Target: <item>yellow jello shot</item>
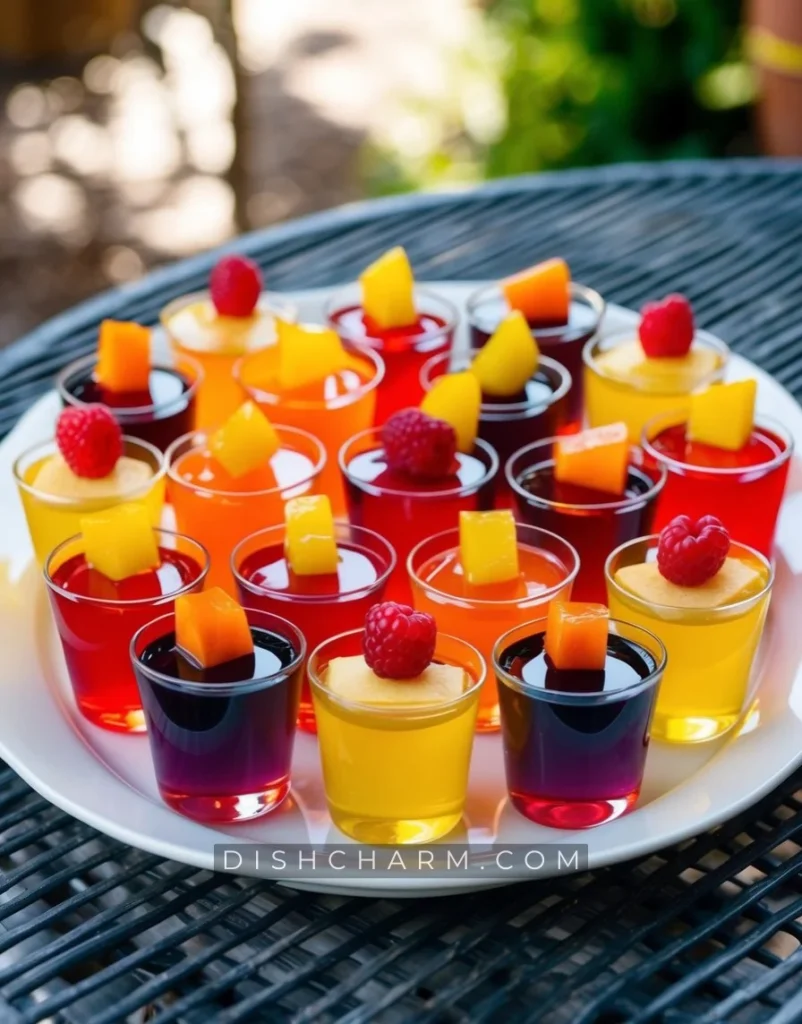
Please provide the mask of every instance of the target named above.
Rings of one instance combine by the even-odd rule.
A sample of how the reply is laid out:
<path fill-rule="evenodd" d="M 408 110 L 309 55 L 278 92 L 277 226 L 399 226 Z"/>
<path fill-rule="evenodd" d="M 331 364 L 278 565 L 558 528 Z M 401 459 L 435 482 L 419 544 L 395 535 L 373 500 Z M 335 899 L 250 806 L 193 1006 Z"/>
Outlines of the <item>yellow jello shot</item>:
<path fill-rule="evenodd" d="M 606 566 L 608 599 L 611 615 L 644 627 L 658 635 L 667 649 L 668 661 L 652 725 L 652 736 L 672 743 L 693 743 L 713 739 L 735 726 L 749 706 L 754 662 L 766 619 L 774 576 L 772 566 L 760 552 L 732 541 L 725 559 L 714 575 L 699 585 L 678 585 L 663 576 L 657 563 L 658 535 L 627 542 L 609 556 Z"/>

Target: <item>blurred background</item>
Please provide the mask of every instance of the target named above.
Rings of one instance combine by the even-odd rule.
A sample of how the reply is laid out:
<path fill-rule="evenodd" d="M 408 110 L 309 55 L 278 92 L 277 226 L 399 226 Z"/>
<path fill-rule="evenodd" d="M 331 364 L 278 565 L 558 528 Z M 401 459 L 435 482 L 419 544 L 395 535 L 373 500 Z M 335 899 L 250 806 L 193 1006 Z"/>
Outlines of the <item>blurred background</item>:
<path fill-rule="evenodd" d="M 457 187 L 505 175 L 624 161 L 802 154 L 802 0 L 641 0 L 186 0 L 177 4 L 149 0 L 0 0 L 0 345 L 8 344 L 45 318 L 106 287 L 135 279 L 151 267 L 221 243 L 235 234 L 351 200 L 412 189 Z"/>

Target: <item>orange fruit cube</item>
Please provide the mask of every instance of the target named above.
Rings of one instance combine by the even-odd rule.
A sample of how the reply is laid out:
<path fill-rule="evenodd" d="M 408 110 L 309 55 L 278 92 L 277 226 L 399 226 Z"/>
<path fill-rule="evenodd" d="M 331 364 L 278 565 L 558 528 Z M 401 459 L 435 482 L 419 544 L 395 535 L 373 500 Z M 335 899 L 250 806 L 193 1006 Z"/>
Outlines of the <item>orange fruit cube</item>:
<path fill-rule="evenodd" d="M 545 650 L 555 668 L 559 670 L 603 670 L 606 662 L 608 635 L 609 611 L 604 605 L 584 602 L 554 602 L 549 607 L 545 644 Z"/>
<path fill-rule="evenodd" d="M 210 668 L 252 653 L 254 649 L 253 640 L 245 612 L 241 606 L 219 587 L 214 587 L 203 592 L 178 596 L 175 600 L 175 627 L 176 645 L 200 667 Z"/>
<path fill-rule="evenodd" d="M 554 475 L 558 482 L 574 484 L 621 496 L 626 486 L 630 451 L 626 423 L 620 422 L 586 430 L 560 439 L 556 445 Z"/>
<path fill-rule="evenodd" d="M 150 351 L 151 330 L 136 323 L 105 320 L 100 325 L 95 379 L 102 387 L 114 392 L 148 391 L 151 366 Z"/>
<path fill-rule="evenodd" d="M 511 309 L 520 310 L 529 322 L 567 323 L 569 313 L 570 291 L 570 270 L 564 259 L 554 258 L 535 265 L 505 279 L 501 283 L 501 289 Z"/>

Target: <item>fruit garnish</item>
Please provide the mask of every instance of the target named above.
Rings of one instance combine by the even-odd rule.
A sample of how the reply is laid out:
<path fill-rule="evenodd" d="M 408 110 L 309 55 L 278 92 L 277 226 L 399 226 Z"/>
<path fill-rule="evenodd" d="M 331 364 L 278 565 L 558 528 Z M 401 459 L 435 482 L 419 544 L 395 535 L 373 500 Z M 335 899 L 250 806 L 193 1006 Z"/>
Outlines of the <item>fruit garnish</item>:
<path fill-rule="evenodd" d="M 355 361 L 345 350 L 339 337 L 334 330 L 316 325 L 298 324 L 276 319 L 278 346 L 278 381 L 282 389 L 291 390 L 324 380 L 328 376 L 352 365 Z"/>
<path fill-rule="evenodd" d="M 519 394 L 536 371 L 539 360 L 539 350 L 526 319 L 518 309 L 508 314 L 473 360 L 471 370 L 478 379 L 483 393 L 489 396 L 509 397 Z"/>
<path fill-rule="evenodd" d="M 103 388 L 115 392 L 148 391 L 151 366 L 150 354 L 151 330 L 136 323 L 105 320 L 100 324 L 97 359 L 94 377 Z"/>
<path fill-rule="evenodd" d="M 363 654 L 368 666 L 378 677 L 399 680 L 412 680 L 420 676 L 432 661 L 436 642 L 437 628 L 435 619 L 427 613 L 415 611 L 409 606 L 390 601 L 373 605 L 366 614 L 363 638 Z"/>
<path fill-rule="evenodd" d="M 407 408 L 392 414 L 381 429 L 381 436 L 387 463 L 391 469 L 420 479 L 442 479 L 453 471 L 457 442 L 456 433 L 453 427 L 443 420 L 434 418 L 416 408 Z"/>
<path fill-rule="evenodd" d="M 361 655 L 333 658 L 325 669 L 325 683 L 328 689 L 343 699 L 352 702 L 386 707 L 410 705 L 439 705 L 455 700 L 464 692 L 466 684 L 466 672 L 457 666 L 437 663 L 431 663 L 417 678 L 391 679 L 377 676 Z"/>
<path fill-rule="evenodd" d="M 605 669 L 608 639 L 609 611 L 604 605 L 584 602 L 562 602 L 553 601 L 549 608 L 544 650 L 557 670 L 601 670 Z"/>
<path fill-rule="evenodd" d="M 730 543 L 729 533 L 720 520 L 712 515 L 703 516 L 695 522 L 688 515 L 679 515 L 669 522 L 660 533 L 657 552 L 657 565 L 662 576 L 676 585 L 684 587 L 697 587 L 712 579 L 724 564 L 728 554 Z"/>
<path fill-rule="evenodd" d="M 555 446 L 554 476 L 558 482 L 578 485 L 616 495 L 623 495 L 628 477 L 629 451 L 628 429 L 625 423 L 621 422 L 590 429 L 560 438 Z"/>
<path fill-rule="evenodd" d="M 111 580 L 118 581 L 159 566 L 161 560 L 148 509 L 143 505 L 135 503 L 126 503 L 82 517 L 80 523 L 86 561 L 96 570 Z"/>
<path fill-rule="evenodd" d="M 513 514 L 509 509 L 481 512 L 461 511 L 459 517 L 460 562 L 465 579 L 471 586 L 481 586 L 509 581 L 518 577 L 520 573 L 516 529 Z"/>
<path fill-rule="evenodd" d="M 569 318 L 570 288 L 570 270 L 564 259 L 552 258 L 525 269 L 501 281 L 501 289 L 511 309 L 520 311 L 528 322 L 566 323 Z"/>
<path fill-rule="evenodd" d="M 362 293 L 362 307 L 365 314 L 381 329 L 408 326 L 417 323 L 417 313 L 414 301 L 414 278 L 407 254 L 402 247 L 395 247 L 385 253 L 364 270 L 359 277 Z"/>
<path fill-rule="evenodd" d="M 678 294 L 672 294 L 660 301 L 646 304 L 642 309 L 638 333 L 642 348 L 646 355 L 651 358 L 679 358 L 688 354 L 693 341 L 695 328 L 692 308 L 687 298 Z"/>
<path fill-rule="evenodd" d="M 280 440 L 274 427 L 254 402 L 246 400 L 209 439 L 209 448 L 213 456 L 232 477 L 240 477 L 267 463 L 280 447 Z"/>
<path fill-rule="evenodd" d="M 68 466 L 79 477 L 98 479 L 109 476 L 123 452 L 122 431 L 110 410 L 105 406 L 98 404 L 90 404 L 85 406 L 65 408 L 58 417 L 55 438 L 57 446 Z"/>
<path fill-rule="evenodd" d="M 421 411 L 432 417 L 449 423 L 455 429 L 458 451 L 469 453 L 473 450 L 478 430 L 481 405 L 481 388 L 477 378 L 470 370 L 456 373 L 451 373 L 437 379 L 430 390 L 424 397 L 420 406 Z"/>
<path fill-rule="evenodd" d="M 718 608 L 753 597 L 763 589 L 767 580 L 763 572 L 739 558 L 728 557 L 715 576 L 699 586 L 693 587 L 676 585 L 661 575 L 658 565 L 653 562 L 644 562 L 622 567 L 615 573 L 615 582 L 627 592 L 650 604 L 685 609 L 709 609 Z"/>
<path fill-rule="evenodd" d="M 219 587 L 213 587 L 201 593 L 179 595 L 175 600 L 175 640 L 177 647 L 195 663 L 202 668 L 209 668 L 254 653 L 253 639 L 245 613 L 241 606 Z"/>
<path fill-rule="evenodd" d="M 212 270 L 210 278 L 210 291 L 212 301 L 219 315 L 243 318 L 251 316 L 257 304 L 262 288 L 262 274 L 256 263 L 245 257 L 237 255 L 230 255 L 220 259 Z"/>
<path fill-rule="evenodd" d="M 738 451 L 746 445 L 753 431 L 757 384 L 753 378 L 729 383 L 717 383 L 704 390 L 691 395 L 686 434 L 688 440 L 700 442 L 725 450 Z"/>
<path fill-rule="evenodd" d="M 285 505 L 285 555 L 294 574 L 302 576 L 334 574 L 338 569 L 338 557 L 333 516 L 330 501 L 327 495 L 309 495 L 290 499 Z"/>

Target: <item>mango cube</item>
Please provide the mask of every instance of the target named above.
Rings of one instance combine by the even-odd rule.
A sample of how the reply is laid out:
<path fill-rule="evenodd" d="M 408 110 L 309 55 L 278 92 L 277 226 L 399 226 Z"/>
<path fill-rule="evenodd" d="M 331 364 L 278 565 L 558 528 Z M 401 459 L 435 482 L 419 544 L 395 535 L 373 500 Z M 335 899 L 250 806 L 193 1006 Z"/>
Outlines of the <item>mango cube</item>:
<path fill-rule="evenodd" d="M 96 570 L 111 580 L 118 581 L 159 566 L 161 559 L 148 508 L 144 504 L 126 503 L 82 517 L 80 522 L 86 560 Z"/>
<path fill-rule="evenodd" d="M 280 446 L 280 440 L 276 431 L 267 418 L 252 401 L 247 401 L 209 438 L 209 448 L 214 457 L 232 477 L 239 477 L 265 464 L 276 452 Z"/>
<path fill-rule="evenodd" d="M 628 431 L 625 423 L 620 422 L 586 430 L 576 434 L 563 437 L 556 443 L 554 473 L 557 482 L 574 484 L 617 495 L 623 494 L 628 477 L 629 451 Z"/>
<path fill-rule="evenodd" d="M 276 323 L 278 343 L 278 383 L 282 390 L 294 390 L 322 381 L 330 375 L 346 368 L 356 361 L 345 351 L 339 337 L 335 331 L 321 326 L 290 323 L 277 318 Z"/>
<path fill-rule="evenodd" d="M 567 323 L 569 316 L 570 290 L 570 271 L 564 259 L 554 258 L 535 265 L 507 278 L 501 282 L 501 289 L 511 309 L 520 311 L 529 323 Z"/>
<path fill-rule="evenodd" d="M 285 505 L 285 553 L 291 569 L 297 575 L 303 576 L 332 574 L 338 572 L 338 557 L 333 516 L 330 501 L 327 495 L 301 496 L 290 500 Z"/>
<path fill-rule="evenodd" d="M 177 647 L 201 668 L 210 668 L 252 653 L 255 647 L 244 609 L 218 586 L 200 593 L 179 595 L 175 601 L 175 634 Z"/>
<path fill-rule="evenodd" d="M 459 520 L 460 560 L 464 576 L 470 585 L 478 586 L 505 582 L 515 579 L 520 574 L 516 530 L 513 515 L 509 509 L 484 512 L 461 511 Z"/>
<path fill-rule="evenodd" d="M 609 619 L 609 611 L 604 605 L 591 603 L 553 601 L 549 608 L 545 644 L 545 650 L 555 668 L 559 670 L 604 670 L 607 652 Z"/>
<path fill-rule="evenodd" d="M 99 332 L 97 362 L 94 375 L 96 380 L 102 387 L 114 392 L 148 391 L 151 366 L 150 351 L 151 333 L 150 329 L 135 323 L 104 320 L 101 324 Z"/>
<path fill-rule="evenodd" d="M 509 397 L 519 394 L 537 369 L 539 358 L 539 349 L 524 315 L 518 310 L 513 310 L 501 323 L 488 341 L 474 358 L 471 369 L 479 381 L 483 393 L 490 396 Z"/>
<path fill-rule="evenodd" d="M 417 313 L 414 301 L 414 278 L 406 252 L 402 247 L 395 247 L 384 254 L 361 273 L 359 280 L 361 285 L 363 311 L 383 330 L 411 325 L 417 323 Z"/>
<path fill-rule="evenodd" d="M 458 451 L 470 453 L 473 449 L 478 431 L 481 403 L 481 387 L 477 378 L 470 370 L 445 375 L 436 380 L 433 386 L 421 402 L 420 409 L 428 415 L 445 421 L 455 429 Z"/>
<path fill-rule="evenodd" d="M 690 400 L 690 411 L 687 426 L 687 438 L 729 451 L 738 451 L 746 445 L 753 431 L 757 383 L 753 378 L 729 383 L 720 383 L 712 385 L 703 391 L 692 394 Z"/>

